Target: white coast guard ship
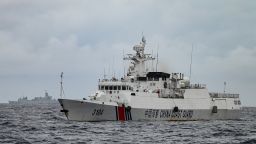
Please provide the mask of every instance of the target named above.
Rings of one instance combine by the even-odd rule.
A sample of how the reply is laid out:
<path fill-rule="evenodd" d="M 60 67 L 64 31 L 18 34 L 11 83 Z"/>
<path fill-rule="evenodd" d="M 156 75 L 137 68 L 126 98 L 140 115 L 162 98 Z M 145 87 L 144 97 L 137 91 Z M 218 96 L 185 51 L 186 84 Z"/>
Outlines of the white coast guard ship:
<path fill-rule="evenodd" d="M 114 78 L 110 79 L 105 79 L 99 80 L 98 87 L 98 91 L 87 99 L 80 100 L 66 99 L 58 99 L 64 113 L 69 120 L 82 121 L 111 121 L 142 120 L 165 120 L 169 121 L 188 120 L 200 120 L 223 119 L 239 119 L 240 115 L 241 105 L 239 94 L 221 93 L 209 93 L 205 84 L 190 84 L 190 81 L 181 73 L 151 72 L 145 69 L 145 61 L 156 60 L 149 54 L 144 53 L 146 42 L 143 36 L 142 41 L 139 45 L 134 45 L 133 50 L 137 53 L 128 55 L 123 60 L 130 60 L 131 64 L 128 69 L 127 75 L 123 78 L 119 79 Z"/>

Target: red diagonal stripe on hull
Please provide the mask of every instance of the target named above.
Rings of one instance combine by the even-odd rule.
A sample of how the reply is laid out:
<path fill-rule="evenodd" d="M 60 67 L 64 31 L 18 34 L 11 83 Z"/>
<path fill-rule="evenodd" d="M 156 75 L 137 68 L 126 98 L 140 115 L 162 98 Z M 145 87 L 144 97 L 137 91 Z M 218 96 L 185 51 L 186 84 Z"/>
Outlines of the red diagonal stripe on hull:
<path fill-rule="evenodd" d="M 120 121 L 125 121 L 125 108 L 123 105 L 122 107 L 118 107 L 118 117 Z"/>

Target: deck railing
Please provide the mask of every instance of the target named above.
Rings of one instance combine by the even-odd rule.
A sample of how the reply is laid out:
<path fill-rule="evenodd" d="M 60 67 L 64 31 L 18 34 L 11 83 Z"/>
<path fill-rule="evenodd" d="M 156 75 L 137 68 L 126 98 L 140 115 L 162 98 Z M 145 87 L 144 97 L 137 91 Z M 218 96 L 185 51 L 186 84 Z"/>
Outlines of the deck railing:
<path fill-rule="evenodd" d="M 213 92 L 209 93 L 212 98 L 239 98 L 239 94 L 235 94 L 225 93 L 220 93 Z"/>
<path fill-rule="evenodd" d="M 206 88 L 206 84 L 191 84 L 190 87 L 192 89 L 202 89 Z"/>

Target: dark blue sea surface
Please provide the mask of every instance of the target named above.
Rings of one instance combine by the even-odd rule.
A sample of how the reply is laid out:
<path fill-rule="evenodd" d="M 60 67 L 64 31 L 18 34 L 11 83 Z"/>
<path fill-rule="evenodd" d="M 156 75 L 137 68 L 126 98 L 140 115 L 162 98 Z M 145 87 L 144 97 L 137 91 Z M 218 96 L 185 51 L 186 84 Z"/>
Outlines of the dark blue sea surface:
<path fill-rule="evenodd" d="M 32 143 L 30 144 L 39 143 L 75 143 L 144 143 L 183 143 L 181 144 L 192 143 L 196 144 L 199 143 L 247 143 L 256 144 L 256 108 L 243 108 L 240 120 L 221 120 L 176 122 L 162 121 L 131 121 L 121 122 L 117 121 L 99 122 L 82 122 L 68 121 L 64 115 L 60 111 L 60 107 L 58 104 L 46 105 L 18 105 L 0 104 L 0 144 L 9 143 Z"/>

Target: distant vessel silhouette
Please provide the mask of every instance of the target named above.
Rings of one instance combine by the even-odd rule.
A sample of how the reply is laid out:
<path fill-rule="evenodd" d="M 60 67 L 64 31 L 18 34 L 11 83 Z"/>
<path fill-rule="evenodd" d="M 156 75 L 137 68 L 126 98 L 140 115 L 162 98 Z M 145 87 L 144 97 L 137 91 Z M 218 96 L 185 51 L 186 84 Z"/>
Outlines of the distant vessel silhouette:
<path fill-rule="evenodd" d="M 36 97 L 31 100 L 30 100 L 26 97 L 22 97 L 20 98 L 16 101 L 9 101 L 9 104 L 44 104 L 57 103 L 57 100 L 53 99 L 51 95 L 50 97 L 47 91 L 45 91 L 45 96 L 43 97 Z"/>

